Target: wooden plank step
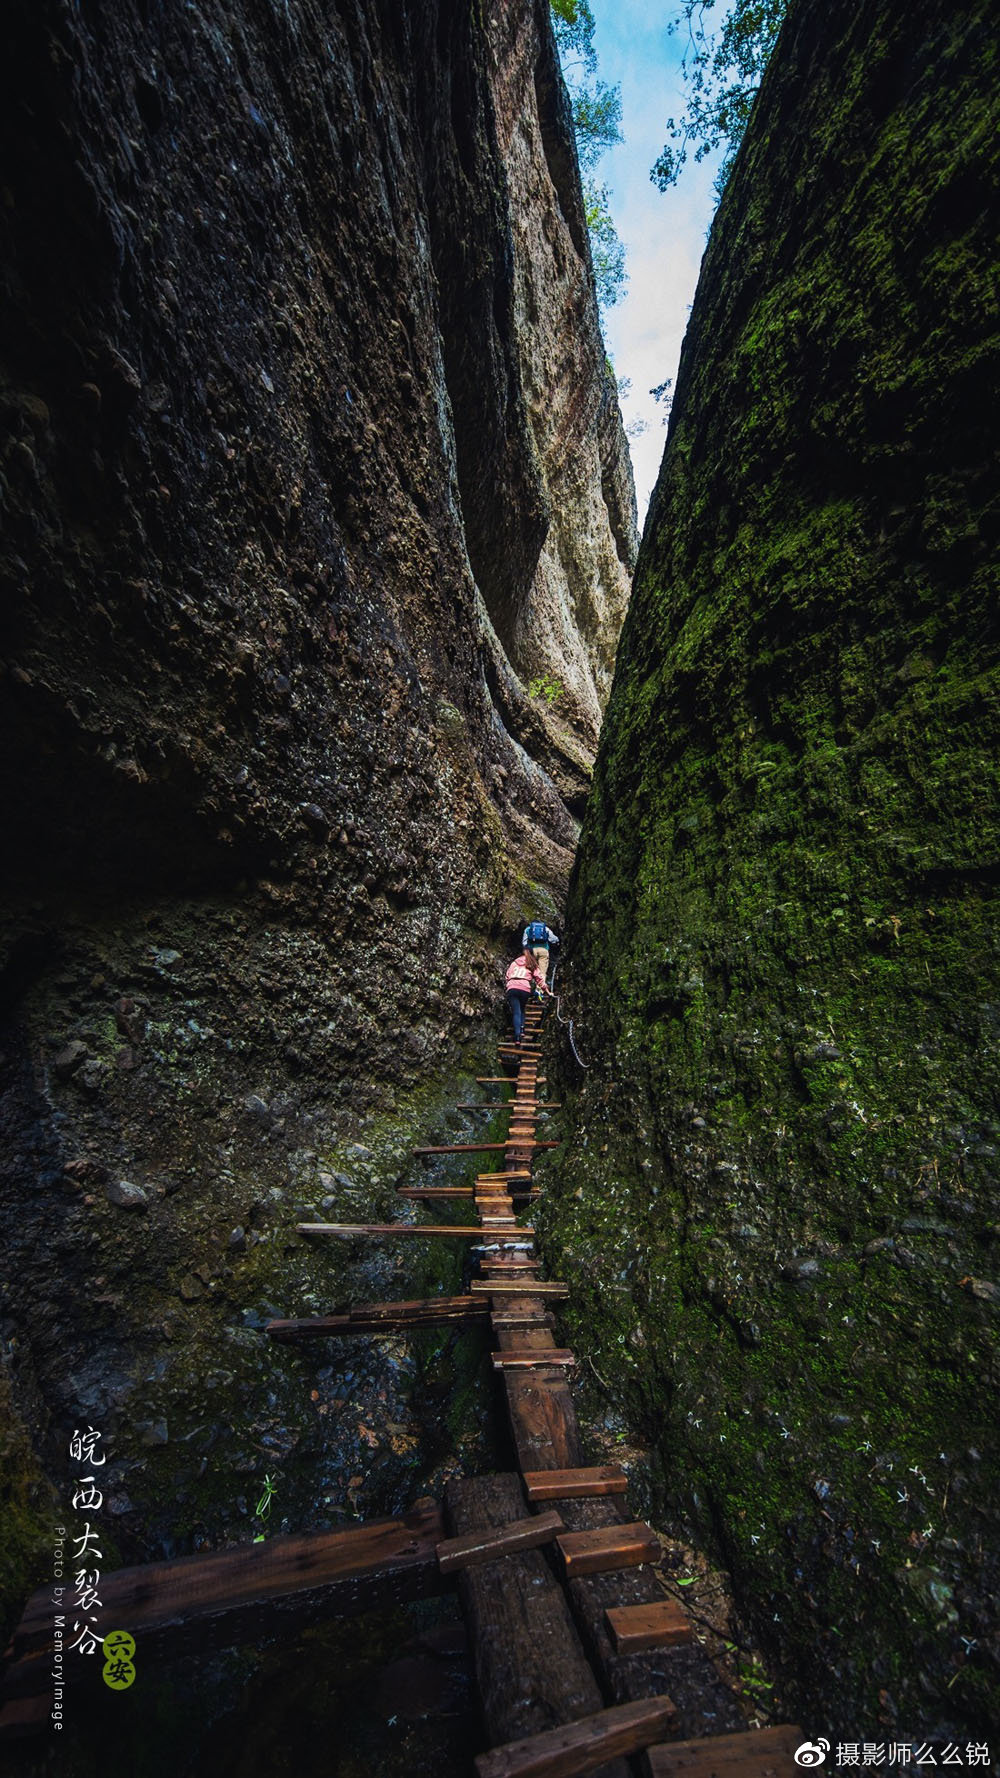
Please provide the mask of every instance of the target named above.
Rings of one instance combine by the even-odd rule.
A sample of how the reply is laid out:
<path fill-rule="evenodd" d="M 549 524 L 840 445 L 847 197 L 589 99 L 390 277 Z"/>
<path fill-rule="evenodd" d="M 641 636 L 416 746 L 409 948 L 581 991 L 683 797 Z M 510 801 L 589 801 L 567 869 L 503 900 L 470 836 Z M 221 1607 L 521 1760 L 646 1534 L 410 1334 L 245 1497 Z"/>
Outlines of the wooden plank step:
<path fill-rule="evenodd" d="M 431 1156 L 443 1154 L 470 1153 L 502 1153 L 512 1148 L 525 1147 L 552 1148 L 560 1146 L 556 1141 L 539 1142 L 519 1138 L 495 1143 L 470 1143 L 417 1147 L 410 1152 L 415 1156 Z"/>
<path fill-rule="evenodd" d="M 438 1564 L 443 1574 L 494 1561 L 517 1551 L 536 1548 L 553 1541 L 559 1532 L 565 1528 L 559 1514 L 553 1511 L 510 1522 L 501 1528 L 484 1528 L 442 1542 L 438 1547 Z"/>
<path fill-rule="evenodd" d="M 691 1621 L 681 1605 L 673 1599 L 664 1599 L 654 1604 L 640 1604 L 607 1609 L 606 1624 L 616 1652 L 623 1654 L 644 1652 L 656 1648 L 684 1645 L 690 1642 L 693 1634 Z"/>
<path fill-rule="evenodd" d="M 793 1725 L 777 1725 L 737 1734 L 712 1736 L 648 1747 L 650 1778 L 673 1778 L 681 1773 L 686 1778 L 789 1778 L 801 1769 L 794 1764 L 793 1755 L 805 1738 L 800 1728 Z"/>
<path fill-rule="evenodd" d="M 590 1716 L 493 1749 L 475 1758 L 476 1778 L 572 1778 L 594 1771 L 613 1758 L 633 1754 L 650 1747 L 669 1727 L 677 1712 L 669 1697 L 660 1696 L 609 1708 Z"/>
<path fill-rule="evenodd" d="M 470 1285 L 470 1292 L 473 1296 L 486 1295 L 501 1297 L 505 1295 L 522 1295 L 526 1297 L 546 1297 L 561 1300 L 567 1300 L 570 1294 L 569 1286 L 561 1281 L 544 1281 L 540 1280 L 519 1282 L 505 1279 L 473 1279 Z"/>
<path fill-rule="evenodd" d="M 603 1465 L 574 1469 L 529 1471 L 522 1476 L 528 1500 L 533 1503 L 555 1499 L 573 1499 L 626 1493 L 628 1484 L 626 1474 L 618 1465 Z M 492 1315 L 492 1326 L 497 1327 L 497 1316 Z"/>
<path fill-rule="evenodd" d="M 434 1320 L 441 1312 L 447 1316 L 453 1313 L 463 1314 L 470 1300 L 467 1292 L 452 1296 L 436 1296 L 426 1299 L 391 1300 L 353 1305 L 348 1312 L 352 1320 L 357 1319 L 371 1320 L 382 1319 L 395 1321 L 401 1313 L 405 1315 L 412 1311 L 419 1318 L 422 1314 Z"/>
<path fill-rule="evenodd" d="M 627 1525 L 613 1525 L 596 1529 L 567 1533 L 556 1542 L 563 1559 L 567 1578 L 631 1567 L 660 1559 L 660 1545 L 652 1528 L 645 1523 L 637 1522 Z"/>
<path fill-rule="evenodd" d="M 584 1461 L 572 1392 L 567 1381 L 569 1373 L 561 1370 L 546 1373 L 536 1370 L 517 1370 L 503 1373 L 502 1383 L 521 1471 L 539 1469 L 580 1467 Z M 580 1503 L 569 1501 L 561 1509 L 565 1517 L 581 1504 L 591 1506 L 593 1502 Z"/>
<path fill-rule="evenodd" d="M 431 1156 L 445 1154 L 495 1152 L 503 1152 L 506 1145 L 502 1142 L 490 1143 L 466 1143 L 415 1147 L 411 1152 L 415 1156 Z"/>
<path fill-rule="evenodd" d="M 485 1320 L 489 1312 L 485 1304 L 481 1310 L 476 1302 L 468 1295 L 455 1299 L 429 1299 L 426 1303 L 386 1305 L 384 1312 L 367 1315 L 355 1309 L 346 1314 L 294 1319 L 276 1319 L 266 1324 L 265 1331 L 273 1338 L 283 1341 L 385 1332 L 447 1323 L 457 1325 Z"/>
<path fill-rule="evenodd" d="M 397 1187 L 397 1195 L 405 1201 L 430 1202 L 437 1198 L 444 1202 L 454 1201 L 465 1198 L 473 1198 L 484 1201 L 491 1201 L 495 1198 L 537 1198 L 541 1196 L 541 1187 L 532 1188 L 522 1185 L 514 1185 L 512 1189 L 505 1187 L 500 1191 L 485 1191 L 479 1186 L 437 1187 Z"/>
<path fill-rule="evenodd" d="M 511 1100 L 492 1102 L 463 1102 L 458 1104 L 457 1110 L 484 1111 L 508 1111 L 520 1102 L 516 1098 Z M 529 1102 L 538 1112 L 547 1112 L 562 1109 L 561 1102 L 541 1101 L 532 1098 Z"/>
<path fill-rule="evenodd" d="M 495 1351 L 491 1354 L 494 1370 L 521 1369 L 531 1369 L 549 1366 L 572 1367 L 577 1362 L 571 1350 L 552 1347 L 549 1351 L 543 1348 Z"/>
<path fill-rule="evenodd" d="M 475 1077 L 476 1084 L 502 1084 L 509 1085 L 513 1084 L 516 1077 L 510 1074 L 506 1074 L 502 1076 L 484 1077 Z M 548 1084 L 545 1076 L 538 1076 L 538 1084 Z"/>
<path fill-rule="evenodd" d="M 493 1312 L 490 1317 L 493 1330 L 520 1330 L 532 1328 L 546 1328 L 551 1329 L 555 1326 L 556 1318 L 552 1312 Z M 529 1499 L 533 1498 L 529 1493 Z"/>
<path fill-rule="evenodd" d="M 493 1172 L 476 1174 L 475 1181 L 477 1186 L 499 1183 L 506 1185 L 513 1181 L 528 1182 L 533 1177 L 530 1168 L 504 1168 Z"/>
<path fill-rule="evenodd" d="M 394 1606 L 409 1600 L 440 1595 L 447 1587 L 437 1563 L 437 1549 L 446 1531 L 440 1508 L 431 1502 L 403 1516 L 341 1531 L 271 1537 L 259 1544 L 119 1569 L 102 1575 L 103 1624 L 127 1626 L 156 1669 L 164 1661 L 208 1647 L 214 1649 L 259 1640 L 265 1620 L 268 1634 L 290 1633 L 308 1622 Z M 52 1581 L 31 1596 L 12 1640 L 15 1656 L 53 1648 Z M 37 1662 L 40 1685 L 51 1695 L 51 1662 Z M 65 1662 L 66 1670 L 94 1669 L 94 1662 Z"/>
<path fill-rule="evenodd" d="M 401 1238 L 420 1237 L 454 1239 L 478 1239 L 482 1232 L 479 1225 L 424 1225 L 412 1223 L 345 1225 L 330 1223 L 301 1223 L 295 1226 L 298 1233 L 308 1236 L 330 1236 L 340 1239 L 367 1238 Z M 497 1239 L 502 1240 L 508 1238 L 498 1234 Z"/>
<path fill-rule="evenodd" d="M 422 1188 L 416 1187 L 397 1187 L 397 1195 L 404 1200 L 429 1202 L 436 1198 L 442 1201 L 450 1201 L 473 1197 L 475 1193 L 473 1186 L 430 1186 Z"/>

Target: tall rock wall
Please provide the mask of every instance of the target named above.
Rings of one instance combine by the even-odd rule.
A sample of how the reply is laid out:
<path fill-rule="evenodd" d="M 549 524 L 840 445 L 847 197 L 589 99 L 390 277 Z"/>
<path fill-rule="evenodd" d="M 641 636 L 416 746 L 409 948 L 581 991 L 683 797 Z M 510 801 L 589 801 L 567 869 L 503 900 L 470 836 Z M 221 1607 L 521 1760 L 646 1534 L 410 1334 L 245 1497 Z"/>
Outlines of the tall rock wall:
<path fill-rule="evenodd" d="M 576 1111 L 583 1178 L 552 1214 L 553 1260 L 583 1294 L 581 1318 L 600 1374 L 615 1379 L 662 1453 L 669 1494 L 721 1547 L 804 1726 L 853 1738 L 983 1732 L 998 1720 L 996 1400 L 1000 1299 L 1000 955 L 998 951 L 998 400 L 996 33 L 986 4 L 793 1 L 707 249 L 618 663 L 569 909 L 582 1052 L 591 1065 Z"/>
<path fill-rule="evenodd" d="M 167 1499 L 192 1467 L 179 1443 L 204 1380 L 190 1343 L 204 1333 L 204 1353 L 250 1305 L 295 1306 L 310 1280 L 332 1301 L 347 1263 L 285 1258 L 279 1228 L 301 1203 L 356 1217 L 391 1185 L 441 1074 L 502 1003 L 497 953 L 529 911 L 555 909 L 565 885 L 635 542 L 625 442 L 603 357 L 569 114 L 543 0 L 475 8 L 457 0 L 201 0 L 165 8 L 136 0 L 16 0 L 7 10 L 2 104 L 2 500 L 0 643 L 6 856 L 4 1225 L 7 1257 L 6 1333 L 18 1330 L 21 1397 L 70 1426 L 84 1414 L 136 1445 L 137 1351 L 186 1346 L 187 1395 L 141 1460 L 150 1493 Z M 205 1385 L 220 1423 L 260 1385 L 249 1353 Z M 565 687 L 550 708 L 527 685 L 546 671 Z"/>

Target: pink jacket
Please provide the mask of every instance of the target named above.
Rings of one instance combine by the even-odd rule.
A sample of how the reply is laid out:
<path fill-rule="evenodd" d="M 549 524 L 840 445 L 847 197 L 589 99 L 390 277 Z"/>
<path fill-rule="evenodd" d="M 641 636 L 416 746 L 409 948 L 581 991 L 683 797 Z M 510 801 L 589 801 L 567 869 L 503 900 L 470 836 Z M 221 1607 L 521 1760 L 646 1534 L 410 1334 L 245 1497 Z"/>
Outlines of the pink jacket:
<path fill-rule="evenodd" d="M 544 986 L 543 979 L 537 968 L 529 968 L 520 955 L 507 967 L 505 982 L 506 991 L 530 992 L 533 981 L 540 985 Z"/>

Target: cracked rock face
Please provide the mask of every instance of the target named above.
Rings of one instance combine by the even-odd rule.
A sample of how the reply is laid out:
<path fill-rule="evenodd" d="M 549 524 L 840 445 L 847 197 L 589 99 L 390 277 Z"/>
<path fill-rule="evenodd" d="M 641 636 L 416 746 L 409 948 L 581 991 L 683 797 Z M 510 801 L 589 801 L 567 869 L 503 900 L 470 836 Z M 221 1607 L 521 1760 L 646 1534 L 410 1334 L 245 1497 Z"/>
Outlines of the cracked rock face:
<path fill-rule="evenodd" d="M 531 912 L 558 918 L 625 599 L 634 538 L 631 474 L 599 334 L 569 116 L 543 0 L 478 9 L 451 0 L 148 7 L 131 0 L 13 0 L 0 118 L 9 170 L 1 208 L 4 319 L 0 659 L 8 850 L 5 1051 L 13 1141 L 2 1160 L 12 1259 L 7 1325 L 20 1325 L 32 1241 L 48 1243 L 34 1283 L 48 1303 L 22 1364 L 58 1421 L 80 1411 L 74 1384 L 118 1326 L 121 1364 L 98 1406 L 128 1425 L 132 1344 L 185 1337 L 246 1288 L 284 1308 L 286 1262 L 277 1234 L 265 1284 L 239 1284 L 265 1247 L 252 1218 L 296 1215 L 268 1193 L 327 1194 L 340 1215 L 363 1213 L 427 1113 L 426 1087 L 496 1015 L 503 989 L 496 958 Z M 343 1146 L 378 1120 L 382 1183 L 336 1183 Z M 543 676 L 560 687 L 551 703 L 527 690 Z M 162 1402 L 166 1425 L 186 1423 L 174 1400 Z M 66 1299 L 66 1270 L 87 1285 Z"/>
<path fill-rule="evenodd" d="M 578 1266 L 581 1323 L 663 1454 L 671 1497 L 721 1543 L 797 1717 L 839 1732 L 981 1740 L 997 1718 L 997 1428 L 1000 1104 L 997 923 L 997 403 L 996 220 L 1000 169 L 993 115 L 1000 67 L 988 7 L 794 2 L 713 230 L 683 355 L 668 444 L 640 555 L 569 906 L 582 1043 L 592 1067 L 577 1109 L 583 1189 L 555 1210 L 556 1234 Z"/>

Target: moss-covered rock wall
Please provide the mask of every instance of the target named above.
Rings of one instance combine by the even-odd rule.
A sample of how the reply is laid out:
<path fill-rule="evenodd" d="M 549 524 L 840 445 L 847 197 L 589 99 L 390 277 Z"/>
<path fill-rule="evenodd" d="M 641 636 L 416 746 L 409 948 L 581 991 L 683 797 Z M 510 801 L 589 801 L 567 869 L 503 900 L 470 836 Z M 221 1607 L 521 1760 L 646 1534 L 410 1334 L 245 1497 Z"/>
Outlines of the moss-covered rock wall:
<path fill-rule="evenodd" d="M 997 1324 L 1000 1311 L 1000 1006 L 997 609 L 998 526 L 997 37 L 985 3 L 794 0 L 708 246 L 680 372 L 667 449 L 647 524 L 571 896 L 575 989 L 592 1067 L 576 1108 L 580 1169 L 552 1214 L 549 1236 L 579 1295 L 582 1335 L 662 1448 L 668 1491 L 720 1544 L 805 1724 L 846 1734 L 980 1730 L 998 1719 L 998 1647 L 989 1604 L 997 1584 Z"/>

